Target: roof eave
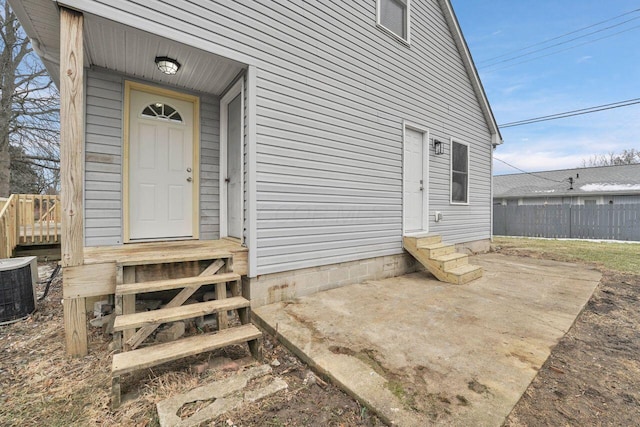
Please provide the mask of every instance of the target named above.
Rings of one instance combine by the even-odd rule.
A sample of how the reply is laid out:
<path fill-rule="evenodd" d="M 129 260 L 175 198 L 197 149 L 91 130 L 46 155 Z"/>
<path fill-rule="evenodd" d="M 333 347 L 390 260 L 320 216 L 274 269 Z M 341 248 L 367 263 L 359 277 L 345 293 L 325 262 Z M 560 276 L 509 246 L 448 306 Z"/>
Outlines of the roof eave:
<path fill-rule="evenodd" d="M 503 140 L 501 134 L 478 73 L 474 62 L 455 13 L 451 4 L 450 0 L 439 0 L 440 5 L 446 19 L 452 30 L 454 39 L 460 53 L 475 92 L 479 101 L 492 138 L 491 142 L 494 147 L 502 144 Z"/>
<path fill-rule="evenodd" d="M 8 0 L 9 5 L 17 17 L 22 27 L 29 38 L 34 52 L 39 56 L 52 80 L 59 87 L 60 76 L 59 67 L 59 52 L 47 52 L 44 46 L 49 44 L 49 40 L 41 40 L 38 38 L 38 34 L 32 21 L 24 6 L 23 2 L 19 0 Z M 57 15 L 54 19 L 59 19 Z"/>

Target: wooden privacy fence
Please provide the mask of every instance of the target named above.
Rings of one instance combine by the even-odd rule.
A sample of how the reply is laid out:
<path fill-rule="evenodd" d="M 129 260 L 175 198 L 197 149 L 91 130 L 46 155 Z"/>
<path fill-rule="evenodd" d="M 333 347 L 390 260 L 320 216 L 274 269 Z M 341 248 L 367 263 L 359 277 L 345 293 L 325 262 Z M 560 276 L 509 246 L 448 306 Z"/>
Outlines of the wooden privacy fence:
<path fill-rule="evenodd" d="M 8 198 L 0 198 L 0 258 L 6 258 L 11 257 L 15 248 L 19 245 L 58 244 L 60 239 L 61 219 L 61 206 L 59 196 L 52 195 L 13 194 Z"/>
<path fill-rule="evenodd" d="M 533 237 L 594 239 L 640 241 L 640 204 L 620 204 L 618 205 L 532 205 L 510 206 L 494 205 L 493 223 L 494 227 L 494 235 Z"/>

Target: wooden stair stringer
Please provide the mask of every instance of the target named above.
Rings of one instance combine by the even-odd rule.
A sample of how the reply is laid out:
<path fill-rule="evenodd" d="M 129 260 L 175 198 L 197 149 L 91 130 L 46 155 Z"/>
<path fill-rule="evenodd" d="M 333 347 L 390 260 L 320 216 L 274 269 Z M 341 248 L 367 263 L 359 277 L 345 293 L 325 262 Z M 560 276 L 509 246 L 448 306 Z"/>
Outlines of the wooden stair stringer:
<path fill-rule="evenodd" d="M 421 248 L 421 246 L 425 246 L 436 243 L 432 242 L 420 242 L 421 238 L 407 236 L 403 238 L 403 245 L 406 250 L 430 272 L 439 280 L 445 282 L 455 284 L 465 284 L 482 276 L 482 269 L 481 267 L 468 264 L 468 255 L 454 252 L 443 255 L 439 255 L 433 258 L 430 257 L 428 248 Z"/>
<path fill-rule="evenodd" d="M 448 277 L 445 272 L 440 269 L 437 263 L 432 261 L 428 256 L 426 252 L 420 250 L 417 246 L 417 242 L 416 238 L 408 237 L 403 238 L 403 245 L 406 250 L 430 272 L 440 281 L 449 282 Z"/>
<path fill-rule="evenodd" d="M 117 348 L 123 352 L 114 354 L 112 362 L 112 408 L 117 408 L 120 404 L 120 377 L 124 374 L 162 364 L 167 362 L 237 344 L 248 344 L 251 354 L 260 361 L 262 357 L 262 333 L 250 321 L 250 302 L 242 296 L 242 276 L 233 272 L 233 257 L 225 253 L 219 258 L 213 258 L 209 255 L 195 256 L 196 260 L 212 260 L 211 264 L 201 272 L 198 276 L 137 282 L 135 267 L 144 265 L 194 261 L 187 255 L 167 257 L 160 256 L 149 259 L 128 260 L 116 263 L 116 287 L 115 291 L 116 305 L 114 325 L 114 340 Z M 162 324 L 201 317 L 210 314 L 217 314 L 218 331 L 214 333 L 196 335 L 161 344 L 156 343 L 136 348 Z M 135 300 L 137 294 L 170 290 L 180 290 L 169 302 L 159 309 L 135 313 Z M 216 299 L 208 301 L 185 304 L 190 297 L 204 285 L 215 285 Z M 240 326 L 230 325 L 227 316 L 229 311 L 236 311 L 240 322 Z"/>

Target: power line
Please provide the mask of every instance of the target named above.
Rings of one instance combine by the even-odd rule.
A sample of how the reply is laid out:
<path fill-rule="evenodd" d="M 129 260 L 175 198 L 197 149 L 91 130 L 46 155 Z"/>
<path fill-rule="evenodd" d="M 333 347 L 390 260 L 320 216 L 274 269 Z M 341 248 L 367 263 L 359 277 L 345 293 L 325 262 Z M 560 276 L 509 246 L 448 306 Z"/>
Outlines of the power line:
<path fill-rule="evenodd" d="M 512 168 L 529 175 L 546 180 L 557 183 L 564 183 L 565 181 L 566 180 L 560 181 L 551 179 L 541 175 L 538 175 L 534 173 L 526 171 L 515 166 L 499 158 L 494 156 L 493 158 L 506 165 Z"/>
<path fill-rule="evenodd" d="M 485 68 L 494 66 L 499 64 L 513 61 L 518 59 L 524 57 L 540 52 L 554 48 L 589 36 L 621 26 L 627 23 L 635 20 L 640 19 L 640 17 L 635 17 L 625 21 L 603 28 L 597 30 L 586 34 L 563 41 L 554 44 L 509 58 L 499 61 L 488 64 L 479 68 Z M 598 38 L 590 42 L 596 41 L 602 38 Z M 583 45 L 582 43 L 571 48 Z M 619 34 L 618 32 L 613 35 Z M 603 38 L 610 37 L 608 36 Z"/>
<path fill-rule="evenodd" d="M 582 109 L 574 110 L 543 116 L 506 123 L 498 126 L 501 128 L 513 127 L 518 126 L 552 120 L 581 115 L 607 110 L 638 104 L 640 104 L 640 98 L 633 99 L 595 106 Z"/>
<path fill-rule="evenodd" d="M 635 29 L 640 28 L 640 25 L 639 25 L 611 34 L 598 38 L 591 40 L 550 53 L 525 60 L 514 64 L 510 64 L 502 67 L 485 70 L 485 72 L 492 72 L 501 70 L 533 61 L 539 59 L 554 55 L 560 53 L 602 40 L 608 38 L 630 31 Z M 499 65 L 497 63 L 493 65 Z"/>
<path fill-rule="evenodd" d="M 501 58 L 522 51 L 559 39 L 594 27 L 617 19 L 624 16 L 640 11 L 640 9 L 635 9 L 605 20 L 593 24 L 555 37 L 520 48 L 514 50 L 497 56 L 480 61 L 477 63 L 479 64 Z"/>

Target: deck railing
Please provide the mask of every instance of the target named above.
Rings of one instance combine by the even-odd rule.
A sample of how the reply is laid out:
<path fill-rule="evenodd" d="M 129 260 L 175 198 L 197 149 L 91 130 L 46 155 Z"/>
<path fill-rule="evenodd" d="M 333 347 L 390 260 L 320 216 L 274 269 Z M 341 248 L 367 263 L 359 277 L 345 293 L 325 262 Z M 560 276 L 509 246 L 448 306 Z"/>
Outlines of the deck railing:
<path fill-rule="evenodd" d="M 8 198 L 4 198 L 0 199 L 0 258 L 7 258 L 11 257 L 18 241 L 17 210 L 17 195 L 12 195 Z"/>
<path fill-rule="evenodd" d="M 6 258 L 11 256 L 16 246 L 20 245 L 59 244 L 61 225 L 61 208 L 59 196 L 53 195 L 13 194 L 8 199 L 0 199 L 0 258 Z"/>

